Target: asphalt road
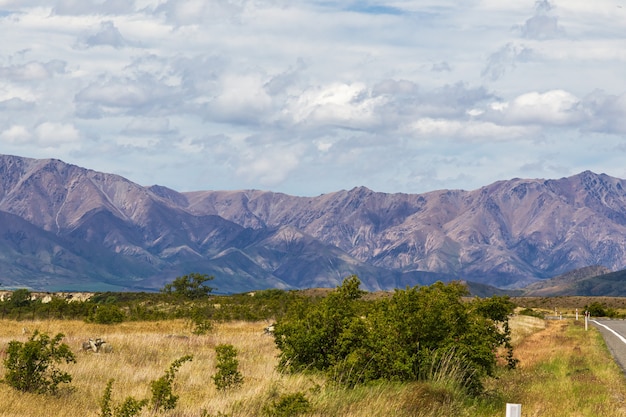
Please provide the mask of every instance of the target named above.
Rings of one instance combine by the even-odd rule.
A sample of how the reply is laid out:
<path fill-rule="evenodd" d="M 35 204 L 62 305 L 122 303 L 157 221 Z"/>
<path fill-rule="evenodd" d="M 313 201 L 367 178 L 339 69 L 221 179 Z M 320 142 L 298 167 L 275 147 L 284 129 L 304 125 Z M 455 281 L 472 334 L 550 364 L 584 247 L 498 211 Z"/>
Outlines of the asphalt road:
<path fill-rule="evenodd" d="M 626 321 L 622 320 L 605 320 L 597 319 L 599 320 L 592 319 L 591 324 L 598 328 L 604 339 L 609 349 L 613 355 L 617 363 L 621 366 L 622 370 L 626 373 Z"/>

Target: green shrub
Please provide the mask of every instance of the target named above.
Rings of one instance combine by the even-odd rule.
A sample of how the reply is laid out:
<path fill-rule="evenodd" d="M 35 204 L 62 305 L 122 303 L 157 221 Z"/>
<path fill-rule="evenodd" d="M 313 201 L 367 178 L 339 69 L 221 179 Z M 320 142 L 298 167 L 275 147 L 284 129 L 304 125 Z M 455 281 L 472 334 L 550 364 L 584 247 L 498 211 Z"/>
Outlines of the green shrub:
<path fill-rule="evenodd" d="M 182 364 L 193 359 L 192 355 L 186 355 L 174 361 L 169 368 L 161 378 L 151 382 L 151 389 L 152 395 L 151 402 L 154 412 L 170 410 L 175 408 L 179 397 L 173 394 L 173 384 L 176 373 Z"/>
<path fill-rule="evenodd" d="M 237 352 L 233 345 L 227 344 L 221 344 L 215 347 L 217 358 L 217 365 L 216 363 L 217 372 L 212 377 L 218 390 L 224 390 L 240 386 L 243 382 L 243 377 L 239 371 L 238 368 Z"/>
<path fill-rule="evenodd" d="M 125 315 L 123 311 L 118 306 L 110 304 L 104 304 L 100 305 L 97 305 L 90 319 L 93 322 L 101 324 L 109 324 L 120 323 L 124 321 Z"/>
<path fill-rule="evenodd" d="M 604 317 L 615 318 L 619 316 L 619 313 L 614 309 L 609 307 L 602 303 L 596 301 L 589 304 L 585 306 L 585 310 L 588 311 L 591 317 Z"/>
<path fill-rule="evenodd" d="M 112 409 L 111 403 L 113 379 L 108 381 L 108 382 L 100 402 L 100 412 L 99 417 L 135 417 L 148 402 L 147 400 L 138 400 L 132 397 L 127 397 L 123 403 L 113 408 Z"/>
<path fill-rule="evenodd" d="M 191 309 L 189 315 L 189 319 L 191 327 L 191 332 L 196 335 L 204 335 L 211 332 L 213 329 L 213 324 L 211 320 L 206 316 L 208 316 L 205 310 L 199 307 L 195 307 Z"/>
<path fill-rule="evenodd" d="M 432 379 L 433 369 L 442 369 L 442 361 L 450 361 L 450 351 L 455 353 L 454 371 L 460 385 L 474 394 L 482 389 L 481 379 L 494 373 L 497 362 L 496 352 L 499 346 L 507 349 L 507 364 L 512 369 L 516 364 L 511 346 L 508 319 L 514 308 L 508 297 L 495 297 L 467 302 L 462 299 L 468 294 L 466 287 L 457 282 L 446 284 L 437 281 L 434 285 L 396 290 L 392 296 L 371 303 L 369 308 L 362 309 L 360 283 L 356 276 L 351 276 L 319 303 L 306 305 L 293 304 L 291 309 L 276 325 L 275 342 L 279 350 L 279 369 L 292 372 L 315 370 L 326 372 L 330 379 L 350 386 L 374 380 L 409 381 Z"/>
<path fill-rule="evenodd" d="M 70 374 L 57 368 L 55 365 L 62 362 L 69 363 L 75 363 L 75 356 L 66 344 L 60 343 L 64 336 L 61 332 L 53 338 L 36 330 L 26 343 L 14 340 L 10 342 L 7 351 L 7 356 L 3 362 L 6 369 L 5 382 L 10 386 L 20 391 L 38 393 L 57 393 L 59 384 L 70 383 L 72 379 Z"/>
<path fill-rule="evenodd" d="M 272 400 L 262 408 L 263 415 L 270 417 L 288 417 L 300 415 L 311 411 L 311 407 L 310 403 L 302 392 L 295 392 L 297 393 L 282 395 Z"/>
<path fill-rule="evenodd" d="M 544 318 L 544 314 L 535 310 L 531 308 L 525 308 L 519 311 L 520 316 L 521 315 L 535 317 L 543 319 Z"/>

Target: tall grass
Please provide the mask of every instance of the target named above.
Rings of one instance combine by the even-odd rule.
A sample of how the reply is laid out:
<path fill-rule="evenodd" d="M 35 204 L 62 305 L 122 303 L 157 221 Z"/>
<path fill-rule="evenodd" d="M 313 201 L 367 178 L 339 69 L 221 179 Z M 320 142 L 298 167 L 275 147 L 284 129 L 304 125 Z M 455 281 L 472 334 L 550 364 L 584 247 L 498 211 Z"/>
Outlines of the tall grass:
<path fill-rule="evenodd" d="M 10 340 L 26 341 L 29 334 L 22 334 L 23 326 L 53 335 L 61 331 L 66 336 L 64 340 L 77 354 L 77 363 L 66 367 L 73 377 L 71 387 L 55 397 L 20 393 L 0 383 L 0 417 L 59 416 L 98 416 L 99 404 L 108 381 L 113 378 L 112 404 L 120 404 L 128 395 L 140 399 L 150 397 L 150 382 L 159 378 L 174 360 L 188 354 L 193 355 L 193 361 L 183 364 L 176 375 L 173 391 L 180 396 L 176 409 L 159 414 L 172 417 L 245 416 L 263 416 L 264 405 L 282 395 L 302 393 L 310 403 L 311 410 L 306 416 L 376 417 L 503 416 L 505 402 L 522 402 L 523 416 L 626 416 L 623 403 L 626 393 L 623 374 L 611 360 L 599 334 L 593 328 L 588 332 L 571 321 L 551 322 L 544 328 L 544 322 L 528 316 L 512 320 L 517 356 L 520 360 L 519 370 L 501 373 L 496 380 L 487 381 L 485 397 L 469 398 L 451 376 L 462 371 L 462 363 L 449 356 L 432 368 L 431 382 L 402 383 L 382 382 L 350 389 L 326 382 L 322 376 L 314 374 L 283 375 L 276 371 L 277 353 L 272 337 L 263 334 L 265 322 L 230 322 L 217 324 L 209 335 L 193 335 L 186 321 L 134 322 L 107 326 L 74 321 L 44 321 L 30 322 L 0 321 L 0 357 Z M 232 344 L 238 351 L 239 369 L 245 379 L 243 385 L 237 389 L 218 391 L 211 377 L 216 371 L 215 347 L 220 344 Z M 91 337 L 102 337 L 115 349 L 112 354 L 81 352 L 81 343 Z M 151 409 L 145 408 L 140 415 L 151 416 Z M 4 375 L 4 368 L 0 364 L 0 375 Z"/>

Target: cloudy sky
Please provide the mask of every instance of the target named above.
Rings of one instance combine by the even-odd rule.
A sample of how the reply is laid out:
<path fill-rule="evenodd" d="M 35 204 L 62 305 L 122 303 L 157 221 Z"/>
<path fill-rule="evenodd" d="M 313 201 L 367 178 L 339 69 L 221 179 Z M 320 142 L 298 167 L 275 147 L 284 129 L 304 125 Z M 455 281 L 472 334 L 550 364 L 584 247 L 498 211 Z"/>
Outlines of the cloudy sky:
<path fill-rule="evenodd" d="M 364 185 L 376 191 L 418 193 L 444 188 L 472 190 L 504 178 L 558 178 L 589 170 L 626 179 L 626 1 L 617 0 L 399 0 L 393 1 L 297 0 L 0 0 L 0 153 L 37 158 L 53 158 L 100 171 L 119 174 L 143 185 L 159 184 L 179 190 L 261 189 L 310 196 Z"/>

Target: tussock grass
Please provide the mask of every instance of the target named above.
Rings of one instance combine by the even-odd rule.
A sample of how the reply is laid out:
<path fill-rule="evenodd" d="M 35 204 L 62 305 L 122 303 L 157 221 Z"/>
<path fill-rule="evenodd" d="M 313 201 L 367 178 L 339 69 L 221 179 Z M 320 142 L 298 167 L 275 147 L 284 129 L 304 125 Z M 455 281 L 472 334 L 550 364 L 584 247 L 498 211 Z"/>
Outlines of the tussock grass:
<path fill-rule="evenodd" d="M 77 363 L 65 366 L 73 377 L 70 389 L 63 389 L 58 397 L 20 393 L 0 383 L 0 417 L 59 416 L 97 416 L 101 399 L 108 380 L 114 378 L 112 400 L 117 405 L 130 395 L 138 399 L 150 397 L 150 382 L 160 377 L 174 360 L 188 354 L 193 355 L 193 361 L 182 366 L 176 375 L 174 390 L 180 397 L 176 409 L 158 415 L 182 417 L 235 416 L 261 416 L 264 405 L 282 395 L 302 392 L 310 402 L 312 411 L 305 416 L 382 417 L 505 416 L 505 402 L 522 403 L 523 416 L 626 416 L 626 386 L 622 372 L 612 361 L 600 335 L 593 328 L 586 332 L 582 326 L 571 321 L 545 322 L 534 317 L 516 316 L 511 322 L 519 369 L 512 372 L 503 371 L 496 379 L 486 381 L 487 395 L 477 399 L 468 397 L 452 379 L 444 377 L 445 367 L 437 370 L 440 374 L 434 382 L 397 383 L 383 382 L 350 389 L 328 383 L 321 375 L 309 374 L 283 375 L 275 370 L 278 352 L 271 337 L 263 334 L 265 322 L 230 322 L 217 324 L 210 334 L 202 336 L 193 335 L 187 322 L 174 320 L 158 322 L 131 322 L 108 326 L 74 321 L 40 321 L 30 322 L 0 321 L 0 360 L 10 339 L 24 341 L 30 336 L 22 333 L 23 326 L 53 335 L 62 331 L 66 336 L 64 340 L 77 354 Z M 245 380 L 240 388 L 219 392 L 210 377 L 215 373 L 215 345 L 232 344 L 238 351 L 239 369 Z M 110 354 L 83 352 L 80 344 L 90 338 L 104 338 L 115 350 Z M 146 408 L 140 416 L 152 416 L 150 409 Z M 450 372 L 454 372 L 454 362 L 450 361 Z M 4 375 L 4 368 L 0 364 L 0 375 Z"/>

